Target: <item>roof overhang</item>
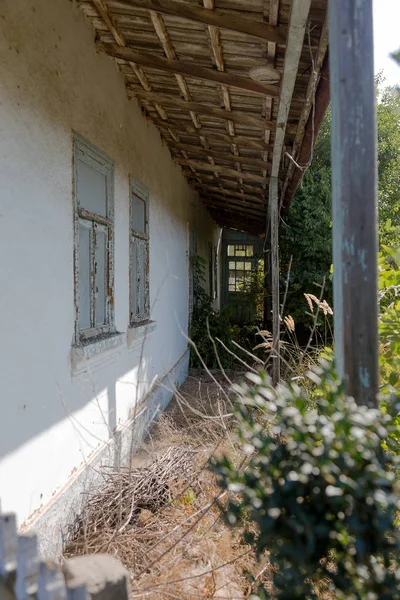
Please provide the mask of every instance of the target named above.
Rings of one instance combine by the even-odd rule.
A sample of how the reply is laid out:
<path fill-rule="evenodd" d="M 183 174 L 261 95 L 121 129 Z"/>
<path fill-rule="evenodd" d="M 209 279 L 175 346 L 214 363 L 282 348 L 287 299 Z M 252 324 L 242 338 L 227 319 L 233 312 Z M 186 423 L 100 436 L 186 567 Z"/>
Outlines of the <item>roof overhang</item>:
<path fill-rule="evenodd" d="M 318 130 L 329 102 L 327 0 L 199 0 L 81 0 L 80 5 L 96 30 L 96 48 L 116 60 L 125 79 L 128 96 L 137 99 L 144 113 L 158 128 L 173 157 L 197 192 L 219 225 L 258 234 L 265 231 L 268 203 L 268 185 L 271 176 L 278 178 L 281 207 L 287 209 L 308 163 Z"/>

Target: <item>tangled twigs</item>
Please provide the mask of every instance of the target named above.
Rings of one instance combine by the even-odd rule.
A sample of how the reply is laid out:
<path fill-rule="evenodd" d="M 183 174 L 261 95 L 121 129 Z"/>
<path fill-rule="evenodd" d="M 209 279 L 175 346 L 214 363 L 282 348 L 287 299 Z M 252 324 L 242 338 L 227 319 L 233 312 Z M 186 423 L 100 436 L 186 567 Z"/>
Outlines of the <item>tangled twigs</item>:
<path fill-rule="evenodd" d="M 68 549 L 69 553 L 73 553 L 74 547 L 82 545 L 84 540 L 87 545 L 89 537 L 92 552 L 96 544 L 96 538 L 115 532 L 121 534 L 131 525 L 136 522 L 141 510 L 155 511 L 171 500 L 173 482 L 190 476 L 193 466 L 192 455 L 194 451 L 188 448 L 170 447 L 167 451 L 147 465 L 136 469 L 126 468 L 105 475 L 106 485 L 88 497 L 84 513 L 78 517 L 74 525 L 73 541 Z M 104 539 L 100 545 L 104 547 Z"/>

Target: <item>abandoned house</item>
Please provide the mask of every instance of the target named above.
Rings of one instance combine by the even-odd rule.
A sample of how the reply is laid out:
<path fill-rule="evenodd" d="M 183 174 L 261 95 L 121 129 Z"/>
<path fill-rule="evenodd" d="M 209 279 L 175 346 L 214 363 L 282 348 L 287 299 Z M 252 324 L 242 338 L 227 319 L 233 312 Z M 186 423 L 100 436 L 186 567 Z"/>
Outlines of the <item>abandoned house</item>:
<path fill-rule="evenodd" d="M 150 420 L 164 408 L 189 371 L 188 328 L 192 298 L 190 254 L 196 253 L 208 261 L 208 283 L 216 308 L 236 290 L 236 281 L 257 263 L 244 234 L 252 236 L 258 259 L 277 265 L 278 214 L 287 210 L 306 166 L 329 99 L 327 0 L 3 0 L 0 7 L 0 151 L 1 342 L 0 496 L 3 511 L 15 511 L 23 529 L 37 529 L 43 551 L 52 557 L 60 553 L 63 535 L 74 513 L 80 510 L 86 490 L 101 482 L 101 467 L 122 465 L 140 444 Z M 277 292 L 277 272 L 271 283 Z"/>

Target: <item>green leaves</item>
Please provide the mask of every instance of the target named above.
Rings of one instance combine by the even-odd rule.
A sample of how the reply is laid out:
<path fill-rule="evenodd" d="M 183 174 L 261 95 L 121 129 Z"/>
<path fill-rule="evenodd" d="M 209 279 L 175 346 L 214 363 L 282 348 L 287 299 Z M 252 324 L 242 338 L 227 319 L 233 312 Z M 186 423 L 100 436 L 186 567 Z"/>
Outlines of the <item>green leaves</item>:
<path fill-rule="evenodd" d="M 293 384 L 283 384 L 274 389 L 264 372 L 237 387 L 238 399 L 239 438 L 246 453 L 253 452 L 244 468 L 238 469 L 227 458 L 213 463 L 213 470 L 219 474 L 222 486 L 238 495 L 239 500 L 231 500 L 226 513 L 227 519 L 232 525 L 244 519 L 248 539 L 254 543 L 258 554 L 269 550 L 271 562 L 278 568 L 273 574 L 276 598 L 314 598 L 314 587 L 327 578 L 338 599 L 400 598 L 396 573 L 389 570 L 392 558 L 399 555 L 399 536 L 394 521 L 399 508 L 394 470 L 398 460 L 382 452 L 382 444 L 392 432 L 394 425 L 392 417 L 379 411 L 356 405 L 352 398 L 346 397 L 331 362 L 324 361 L 310 374 L 318 386 L 320 394 L 317 407 L 312 409 L 306 391 Z M 264 589 L 260 597 L 269 597 Z"/>
<path fill-rule="evenodd" d="M 206 278 L 205 273 L 207 265 L 207 261 L 202 257 L 195 255 L 190 257 L 191 265 L 193 276 L 193 308 L 189 334 L 190 339 L 195 346 L 191 348 L 190 359 L 190 366 L 203 368 L 203 363 L 210 368 L 219 368 L 218 358 L 225 369 L 230 367 L 233 361 L 233 357 L 220 346 L 218 348 L 218 357 L 217 356 L 213 340 L 220 339 L 228 348 L 230 345 L 229 322 L 224 313 L 213 309 L 211 296 L 206 292 Z"/>
<path fill-rule="evenodd" d="M 293 256 L 291 280 L 285 310 L 285 314 L 291 314 L 297 324 L 302 324 L 307 328 L 313 325 L 312 319 L 303 309 L 302 297 L 304 293 L 316 293 L 315 283 L 320 285 L 325 277 L 325 287 L 324 296 L 332 306 L 332 281 L 329 275 L 332 258 L 331 181 L 331 162 L 330 151 L 331 131 L 330 112 L 328 111 L 320 131 L 313 155 L 313 160 L 291 205 L 289 213 L 280 227 L 280 249 L 282 266 Z M 392 248 L 400 247 L 400 95 L 389 88 L 382 89 L 381 81 L 377 81 L 378 177 L 379 229 L 380 243 Z M 282 290 L 286 284 L 282 277 Z"/>

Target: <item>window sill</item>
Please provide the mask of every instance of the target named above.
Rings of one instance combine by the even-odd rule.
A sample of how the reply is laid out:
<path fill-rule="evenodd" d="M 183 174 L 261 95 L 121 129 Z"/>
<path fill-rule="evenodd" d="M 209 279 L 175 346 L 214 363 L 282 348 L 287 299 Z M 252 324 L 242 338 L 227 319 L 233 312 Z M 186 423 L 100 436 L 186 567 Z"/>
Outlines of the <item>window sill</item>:
<path fill-rule="evenodd" d="M 87 360 L 119 346 L 123 344 L 124 338 L 124 334 L 119 332 L 104 334 L 94 339 L 89 339 L 82 343 L 73 345 L 71 349 L 71 362 L 73 370 L 81 370 Z"/>
<path fill-rule="evenodd" d="M 157 322 L 149 320 L 142 323 L 138 323 L 137 325 L 132 325 L 128 328 L 127 335 L 127 344 L 129 348 L 133 348 L 140 344 L 143 344 L 154 330 L 155 330 L 157 326 Z"/>

